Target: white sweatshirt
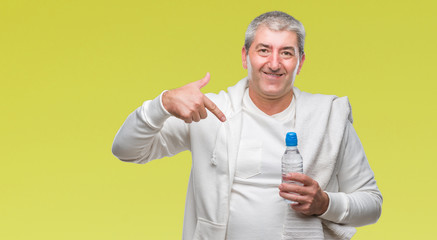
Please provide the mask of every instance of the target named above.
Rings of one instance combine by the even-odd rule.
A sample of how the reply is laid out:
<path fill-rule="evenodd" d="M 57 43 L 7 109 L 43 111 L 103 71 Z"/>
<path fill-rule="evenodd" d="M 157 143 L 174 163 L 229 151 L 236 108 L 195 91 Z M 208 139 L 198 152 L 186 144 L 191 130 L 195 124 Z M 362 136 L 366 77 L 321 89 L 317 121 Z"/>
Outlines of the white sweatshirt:
<path fill-rule="evenodd" d="M 229 215 L 231 190 L 235 174 L 235 167 L 240 141 L 242 125 L 241 109 L 243 94 L 247 86 L 247 79 L 243 79 L 235 86 L 228 88 L 228 93 L 222 91 L 218 95 L 207 94 L 226 115 L 227 121 L 223 124 L 211 114 L 205 119 L 197 123 L 185 124 L 183 121 L 169 115 L 162 106 L 160 97 L 147 101 L 129 116 L 115 137 L 113 148 L 113 154 L 123 161 L 141 163 L 145 163 L 151 160 L 173 155 L 185 150 L 191 150 L 193 161 L 187 196 L 184 223 L 183 239 L 225 239 Z M 294 87 L 294 94 L 296 98 L 296 131 L 299 137 L 300 151 L 307 164 L 304 168 L 304 173 L 315 179 L 331 198 L 327 212 L 321 216 L 324 226 L 325 238 L 338 239 L 350 239 L 355 232 L 354 226 L 360 226 L 377 222 L 381 212 L 382 197 L 379 191 L 359 140 L 351 124 L 350 106 L 347 98 L 339 98 L 335 96 L 305 93 Z"/>

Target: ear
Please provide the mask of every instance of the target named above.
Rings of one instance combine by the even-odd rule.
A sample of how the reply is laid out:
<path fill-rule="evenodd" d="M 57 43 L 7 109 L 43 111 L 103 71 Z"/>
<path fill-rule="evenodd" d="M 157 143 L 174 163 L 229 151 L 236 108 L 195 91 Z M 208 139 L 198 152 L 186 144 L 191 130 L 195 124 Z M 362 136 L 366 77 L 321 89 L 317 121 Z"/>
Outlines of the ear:
<path fill-rule="evenodd" d="M 299 74 L 303 65 L 303 64 L 305 60 L 305 54 L 303 54 L 300 62 L 298 68 L 297 74 Z"/>
<path fill-rule="evenodd" d="M 247 69 L 247 56 L 245 47 L 243 45 L 242 52 L 242 64 L 244 69 Z"/>

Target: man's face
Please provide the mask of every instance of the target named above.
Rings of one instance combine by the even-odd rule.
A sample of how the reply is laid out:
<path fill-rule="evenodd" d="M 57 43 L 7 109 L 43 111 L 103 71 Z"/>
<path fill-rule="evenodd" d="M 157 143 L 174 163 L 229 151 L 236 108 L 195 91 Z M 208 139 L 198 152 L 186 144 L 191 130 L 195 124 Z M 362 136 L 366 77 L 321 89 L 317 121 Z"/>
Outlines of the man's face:
<path fill-rule="evenodd" d="M 299 74 L 304 59 L 303 55 L 301 62 L 299 59 L 297 33 L 290 31 L 273 31 L 265 26 L 259 26 L 256 32 L 254 40 L 247 53 L 243 46 L 242 55 L 243 67 L 248 70 L 249 88 L 251 96 L 259 99 L 270 100 L 280 99 L 289 94 L 292 89 L 293 84 L 296 74 Z"/>

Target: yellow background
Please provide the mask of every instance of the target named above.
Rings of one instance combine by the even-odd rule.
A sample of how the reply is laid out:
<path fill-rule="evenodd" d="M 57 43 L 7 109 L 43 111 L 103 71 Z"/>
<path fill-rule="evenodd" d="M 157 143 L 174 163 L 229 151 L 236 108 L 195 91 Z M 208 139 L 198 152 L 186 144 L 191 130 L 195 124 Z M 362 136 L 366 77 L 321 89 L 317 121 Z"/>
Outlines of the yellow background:
<path fill-rule="evenodd" d="M 0 179 L 0 239 L 181 239 L 186 188 L 190 166 L 190 152 L 144 165 L 121 163 L 111 153 L 112 140 L 127 115 L 148 99 L 154 98 L 164 89 L 175 88 L 203 77 L 208 70 L 211 74 L 211 81 L 204 92 L 216 92 L 234 84 L 247 73 L 242 69 L 240 53 L 247 25 L 257 15 L 270 10 L 286 11 L 303 22 L 307 31 L 306 61 L 296 83 L 303 91 L 349 96 L 353 109 L 356 129 L 364 146 L 384 199 L 382 216 L 377 224 L 360 228 L 354 239 L 435 239 L 436 192 L 436 156 L 436 102 L 433 96 L 436 89 L 436 4 L 432 1 L 319 1 L 269 0 L 237 1 L 233 0 L 205 1 L 76 0 L 72 1 L 47 0 L 33 1 L 0 0 L 0 137 L 1 154 Z"/>

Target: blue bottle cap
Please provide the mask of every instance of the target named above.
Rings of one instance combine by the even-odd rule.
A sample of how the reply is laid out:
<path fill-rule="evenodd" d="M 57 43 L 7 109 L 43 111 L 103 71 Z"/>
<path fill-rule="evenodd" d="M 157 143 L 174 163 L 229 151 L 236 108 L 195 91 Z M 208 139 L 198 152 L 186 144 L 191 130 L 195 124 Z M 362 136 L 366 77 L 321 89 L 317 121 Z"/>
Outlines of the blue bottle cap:
<path fill-rule="evenodd" d="M 288 132 L 286 135 L 286 140 L 285 138 L 286 146 L 297 146 L 298 141 L 297 140 L 297 136 L 295 132 Z"/>

